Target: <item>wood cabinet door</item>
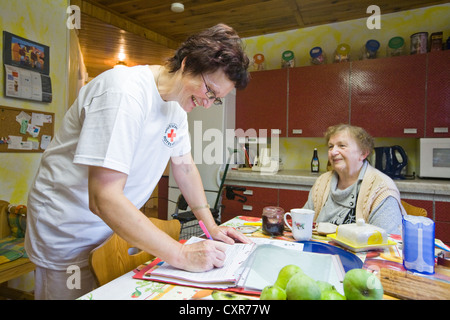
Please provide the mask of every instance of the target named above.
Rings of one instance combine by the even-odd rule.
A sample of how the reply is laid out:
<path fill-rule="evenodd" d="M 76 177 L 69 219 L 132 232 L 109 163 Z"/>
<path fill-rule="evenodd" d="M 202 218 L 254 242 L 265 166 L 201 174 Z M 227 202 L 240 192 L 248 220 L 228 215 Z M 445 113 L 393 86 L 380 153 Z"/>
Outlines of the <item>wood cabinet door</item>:
<path fill-rule="evenodd" d="M 435 238 L 439 239 L 448 245 L 450 245 L 450 202 L 435 201 Z"/>
<path fill-rule="evenodd" d="M 287 212 L 294 208 L 301 208 L 304 206 L 308 199 L 309 191 L 295 190 L 280 189 L 279 192 L 279 206 L 281 207 Z"/>
<path fill-rule="evenodd" d="M 302 67 L 289 69 L 289 98 L 288 121 L 288 137 L 322 137 L 327 128 L 330 126 L 342 123 L 349 123 L 349 99 L 350 89 L 349 85 L 350 69 L 350 63 L 339 63 L 335 64 Z"/>
<path fill-rule="evenodd" d="M 428 55 L 427 86 L 426 137 L 450 137 L 450 50 L 443 51 L 431 52 Z"/>
<path fill-rule="evenodd" d="M 237 90 L 236 95 L 236 130 L 241 129 L 245 131 L 251 129 L 255 129 L 258 135 L 259 129 L 267 129 L 267 136 L 271 135 L 271 129 L 276 129 L 281 130 L 280 136 L 286 137 L 287 109 L 287 69 L 280 69 L 278 70 L 272 70 L 252 72 L 250 81 L 247 87 L 243 90 Z"/>
<path fill-rule="evenodd" d="M 413 55 L 352 62 L 351 79 L 351 124 L 363 127 L 373 136 L 378 137 L 424 137 L 424 132 L 426 69 L 426 54 Z"/>
<path fill-rule="evenodd" d="M 262 211 L 265 206 L 278 206 L 278 189 L 255 187 L 245 187 L 246 191 L 234 191 L 236 194 L 244 196 L 247 200 L 244 202 L 237 201 L 242 197 L 235 197 L 235 199 L 227 199 L 226 192 L 226 188 L 225 186 L 221 204 L 223 205 L 221 218 L 221 222 L 227 221 L 235 217 L 240 215 L 256 217 L 262 217 Z"/>

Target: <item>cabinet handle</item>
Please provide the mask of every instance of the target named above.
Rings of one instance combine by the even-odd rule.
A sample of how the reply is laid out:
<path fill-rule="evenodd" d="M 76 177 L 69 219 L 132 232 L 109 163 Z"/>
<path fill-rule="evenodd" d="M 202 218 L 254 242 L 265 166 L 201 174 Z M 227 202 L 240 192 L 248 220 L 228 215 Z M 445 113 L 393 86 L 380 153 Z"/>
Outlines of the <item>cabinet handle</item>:
<path fill-rule="evenodd" d="M 433 130 L 434 133 L 448 133 L 449 131 L 448 132 L 448 127 L 434 127 Z"/>
<path fill-rule="evenodd" d="M 281 135 L 281 129 L 271 129 L 271 134 L 274 135 Z"/>
<path fill-rule="evenodd" d="M 302 134 L 302 129 L 293 129 L 292 132 L 294 134 Z"/>
<path fill-rule="evenodd" d="M 252 211 L 253 209 L 254 208 L 250 205 L 243 205 L 243 210 L 246 211 Z"/>
<path fill-rule="evenodd" d="M 404 128 L 404 134 L 417 134 L 417 128 Z"/>

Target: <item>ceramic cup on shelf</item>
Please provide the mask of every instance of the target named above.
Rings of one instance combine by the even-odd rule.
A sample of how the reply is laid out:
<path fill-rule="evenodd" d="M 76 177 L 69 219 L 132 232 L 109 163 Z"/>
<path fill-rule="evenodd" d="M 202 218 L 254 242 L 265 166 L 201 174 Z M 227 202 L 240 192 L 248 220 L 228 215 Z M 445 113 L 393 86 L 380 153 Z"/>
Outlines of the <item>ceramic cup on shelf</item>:
<path fill-rule="evenodd" d="M 306 241 L 311 239 L 312 235 L 312 229 L 314 214 L 315 213 L 313 210 L 300 208 L 290 209 L 290 212 L 285 213 L 284 218 L 285 223 L 292 231 L 293 236 L 295 240 L 300 241 Z M 292 228 L 287 221 L 287 216 L 290 216 L 292 220 Z"/>

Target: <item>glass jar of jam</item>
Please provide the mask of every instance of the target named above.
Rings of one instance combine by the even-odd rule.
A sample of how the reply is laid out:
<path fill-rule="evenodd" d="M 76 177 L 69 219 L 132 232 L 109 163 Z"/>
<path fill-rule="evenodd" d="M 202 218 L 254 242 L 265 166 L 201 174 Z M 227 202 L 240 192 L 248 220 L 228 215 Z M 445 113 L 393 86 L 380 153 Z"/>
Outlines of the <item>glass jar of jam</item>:
<path fill-rule="evenodd" d="M 283 208 L 274 206 L 263 207 L 262 220 L 262 229 L 264 234 L 272 236 L 278 236 L 283 235 L 284 227 L 284 214 L 285 212 Z"/>

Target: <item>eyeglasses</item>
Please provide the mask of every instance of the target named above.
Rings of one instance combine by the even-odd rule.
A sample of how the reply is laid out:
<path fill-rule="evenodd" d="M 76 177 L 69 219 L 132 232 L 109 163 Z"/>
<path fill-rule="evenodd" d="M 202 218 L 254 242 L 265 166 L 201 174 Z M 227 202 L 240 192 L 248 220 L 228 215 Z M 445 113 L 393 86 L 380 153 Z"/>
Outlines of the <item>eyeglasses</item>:
<path fill-rule="evenodd" d="M 222 104 L 222 102 L 221 98 L 218 98 L 213 90 L 207 85 L 205 80 L 203 76 L 203 74 L 201 74 L 203 80 L 207 91 L 205 94 L 208 99 L 212 100 L 214 99 L 213 103 L 214 105 L 218 105 Z"/>

